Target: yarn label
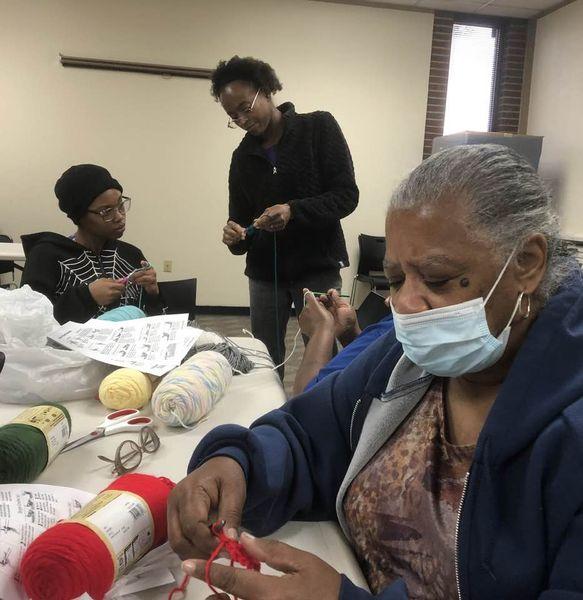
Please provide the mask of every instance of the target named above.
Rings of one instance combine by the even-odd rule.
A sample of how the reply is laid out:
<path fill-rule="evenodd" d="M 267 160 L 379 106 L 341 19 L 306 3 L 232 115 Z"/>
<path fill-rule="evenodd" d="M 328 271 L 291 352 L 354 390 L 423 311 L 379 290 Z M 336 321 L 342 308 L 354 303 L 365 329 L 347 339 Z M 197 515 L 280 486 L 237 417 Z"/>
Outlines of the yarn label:
<path fill-rule="evenodd" d="M 113 559 L 116 577 L 120 576 L 124 571 L 140 559 L 152 547 L 154 538 L 154 522 L 148 505 L 142 498 L 132 493 L 118 490 L 107 490 L 102 492 L 72 517 L 70 521 L 79 523 L 89 528 L 100 537 L 108 549 Z"/>
<path fill-rule="evenodd" d="M 11 421 L 12 423 L 23 424 L 35 427 L 40 430 L 46 439 L 48 454 L 47 465 L 50 464 L 63 448 L 69 439 L 70 433 L 69 423 L 63 411 L 56 406 L 46 405 L 41 405 L 28 408 Z"/>

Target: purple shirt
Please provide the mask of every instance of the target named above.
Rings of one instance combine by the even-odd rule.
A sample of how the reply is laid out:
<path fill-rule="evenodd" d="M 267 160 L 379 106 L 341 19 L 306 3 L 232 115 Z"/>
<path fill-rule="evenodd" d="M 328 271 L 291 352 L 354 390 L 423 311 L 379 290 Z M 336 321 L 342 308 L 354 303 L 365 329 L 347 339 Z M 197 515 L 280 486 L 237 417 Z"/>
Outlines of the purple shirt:
<path fill-rule="evenodd" d="M 277 145 L 274 145 L 267 148 L 263 148 L 266 156 L 273 166 L 275 166 L 277 161 Z"/>

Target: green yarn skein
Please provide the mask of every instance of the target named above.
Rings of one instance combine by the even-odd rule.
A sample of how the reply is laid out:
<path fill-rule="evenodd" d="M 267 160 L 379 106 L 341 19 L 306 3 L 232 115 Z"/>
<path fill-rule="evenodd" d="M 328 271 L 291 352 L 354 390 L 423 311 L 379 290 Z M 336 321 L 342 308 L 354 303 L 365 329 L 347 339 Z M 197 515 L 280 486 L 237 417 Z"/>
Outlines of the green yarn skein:
<path fill-rule="evenodd" d="M 10 423 L 0 427 L 0 484 L 17 483 L 27 483 L 33 481 L 41 474 L 47 465 L 48 459 L 48 450 L 46 438 L 38 428 L 30 425 L 15 423 Z M 69 424 L 69 432 L 71 429 L 71 418 L 66 408 L 61 405 L 49 402 L 43 402 L 38 406 L 54 406 L 63 412 Z"/>

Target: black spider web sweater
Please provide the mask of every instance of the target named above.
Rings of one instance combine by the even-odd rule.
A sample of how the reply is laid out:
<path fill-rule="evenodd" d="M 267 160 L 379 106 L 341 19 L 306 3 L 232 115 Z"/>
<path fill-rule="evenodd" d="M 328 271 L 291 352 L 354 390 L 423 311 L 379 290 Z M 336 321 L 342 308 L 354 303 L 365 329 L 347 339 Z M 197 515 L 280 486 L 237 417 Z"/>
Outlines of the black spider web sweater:
<path fill-rule="evenodd" d="M 134 284 L 128 284 L 119 301 L 106 307 L 99 306 L 94 300 L 89 290 L 89 284 L 100 278 L 121 279 L 141 266 L 141 261 L 146 260 L 142 252 L 137 247 L 119 240 L 108 241 L 99 255 L 65 236 L 49 232 L 44 232 L 21 236 L 26 258 L 21 284 L 27 284 L 33 289 L 47 296 L 53 304 L 55 317 L 59 323 L 73 321 L 82 323 L 118 306 L 129 304 L 139 306 L 148 314 L 161 314 L 163 306 L 162 299 L 142 292 L 140 305 L 140 293 L 142 288 Z"/>

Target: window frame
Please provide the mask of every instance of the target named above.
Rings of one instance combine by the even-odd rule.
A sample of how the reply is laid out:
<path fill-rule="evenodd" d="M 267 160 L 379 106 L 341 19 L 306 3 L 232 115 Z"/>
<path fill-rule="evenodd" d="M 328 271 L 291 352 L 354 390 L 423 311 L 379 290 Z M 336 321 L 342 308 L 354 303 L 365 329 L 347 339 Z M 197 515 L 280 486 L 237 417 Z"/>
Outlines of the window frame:
<path fill-rule="evenodd" d="M 453 39 L 453 28 L 456 25 L 462 25 L 491 28 L 495 33 L 495 60 L 492 87 L 490 98 L 490 109 L 488 117 L 488 132 L 492 132 L 495 125 L 496 101 L 500 84 L 500 75 L 502 59 L 501 46 L 501 42 L 503 35 L 503 21 L 499 18 L 490 18 L 483 16 L 459 14 L 459 17 L 454 18 L 452 29 L 452 41 Z M 447 91 L 445 102 L 447 103 Z"/>
<path fill-rule="evenodd" d="M 503 119 L 512 123 L 503 127 L 498 125 L 500 110 L 503 98 L 503 82 L 505 74 L 506 45 L 514 27 L 523 31 L 525 39 L 519 50 L 522 58 L 522 72 L 521 81 L 524 82 L 527 67 L 526 63 L 528 20 L 523 19 L 440 11 L 436 11 L 435 15 L 431 54 L 423 154 L 423 159 L 430 155 L 433 139 L 444 134 L 443 130 L 451 54 L 451 46 L 453 35 L 453 28 L 455 24 L 493 27 L 497 32 L 496 62 L 492 92 L 488 131 L 492 132 L 501 131 L 518 132 L 520 125 L 520 110 L 517 118 Z M 444 46 L 444 35 L 448 35 L 448 48 L 445 59 Z M 443 72 L 445 68 L 443 64 L 444 59 L 448 62 L 444 83 Z M 522 104 L 522 89 L 518 99 L 519 108 Z"/>

